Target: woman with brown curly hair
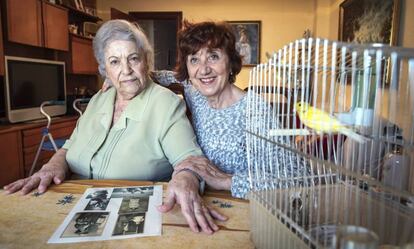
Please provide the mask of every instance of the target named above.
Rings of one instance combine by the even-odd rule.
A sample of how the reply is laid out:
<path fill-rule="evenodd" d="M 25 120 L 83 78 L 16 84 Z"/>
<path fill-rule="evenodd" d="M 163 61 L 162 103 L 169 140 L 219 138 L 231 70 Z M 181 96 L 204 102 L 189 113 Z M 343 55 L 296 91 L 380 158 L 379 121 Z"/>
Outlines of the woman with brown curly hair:
<path fill-rule="evenodd" d="M 235 37 L 228 23 L 205 22 L 193 23 L 184 22 L 184 28 L 178 33 L 178 57 L 175 72 L 162 71 L 154 73 L 154 79 L 164 85 L 179 81 L 184 87 L 185 98 L 192 115 L 192 122 L 198 142 L 205 156 L 190 156 L 175 167 L 173 175 L 185 169 L 196 173 L 201 176 L 210 187 L 220 190 L 231 190 L 232 196 L 245 199 L 251 184 L 259 189 L 265 189 L 271 185 L 282 187 L 283 181 L 276 181 L 271 183 L 249 182 L 246 141 L 246 125 L 247 117 L 264 120 L 274 127 L 278 127 L 278 123 L 274 123 L 266 116 L 251 116 L 247 108 L 248 101 L 254 101 L 259 103 L 260 107 L 268 111 L 263 113 L 272 114 L 272 108 L 266 101 L 252 91 L 247 93 L 234 85 L 237 74 L 241 71 L 242 57 L 236 49 Z M 305 174 L 307 169 L 304 162 L 293 162 L 299 158 L 281 148 L 275 146 L 272 150 L 264 152 L 265 156 L 259 160 L 274 160 L 274 169 L 265 169 L 267 174 L 271 174 L 281 179 Z M 287 142 L 286 138 L 278 137 L 277 141 L 282 144 Z"/>
<path fill-rule="evenodd" d="M 222 190 L 231 190 L 233 197 L 244 197 L 248 190 L 247 173 L 246 134 L 246 115 L 247 97 L 246 92 L 237 87 L 234 83 L 242 65 L 242 58 L 236 49 L 236 39 L 230 26 L 224 22 L 206 22 L 194 23 L 184 22 L 184 26 L 178 35 L 178 56 L 175 73 L 168 71 L 159 71 L 154 73 L 154 79 L 164 85 L 168 85 L 175 82 L 181 83 L 184 87 L 187 104 L 192 114 L 192 121 L 199 145 L 206 157 L 190 157 L 187 163 L 183 162 L 175 169 L 175 173 L 183 169 L 188 169 L 198 173 L 211 188 Z"/>

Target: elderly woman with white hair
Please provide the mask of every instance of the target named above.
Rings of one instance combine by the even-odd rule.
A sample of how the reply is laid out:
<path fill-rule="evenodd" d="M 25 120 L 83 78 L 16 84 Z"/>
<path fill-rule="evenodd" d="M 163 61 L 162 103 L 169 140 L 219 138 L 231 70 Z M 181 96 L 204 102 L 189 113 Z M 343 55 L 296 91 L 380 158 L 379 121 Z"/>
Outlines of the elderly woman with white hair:
<path fill-rule="evenodd" d="M 180 204 L 183 213 L 192 230 L 212 233 L 219 228 L 214 224 L 213 218 L 224 220 L 226 218 L 203 204 L 199 193 L 199 178 L 191 170 L 184 170 L 171 177 L 174 167 L 191 156 L 202 155 L 191 125 L 185 115 L 185 105 L 182 100 L 169 90 L 152 82 L 148 74 L 153 66 L 153 51 L 146 37 L 139 27 L 124 20 L 112 20 L 105 23 L 98 31 L 93 41 L 94 53 L 99 65 L 99 73 L 114 86 L 106 92 L 99 91 L 91 100 L 84 114 L 79 120 L 71 136 L 60 150 L 36 173 L 24 179 L 19 180 L 4 187 L 8 194 L 21 190 L 24 195 L 36 187 L 41 194 L 51 183 L 60 184 L 72 174 L 78 178 L 95 179 L 119 179 L 161 181 L 171 179 L 168 191 L 170 196 L 175 196 L 173 201 Z"/>

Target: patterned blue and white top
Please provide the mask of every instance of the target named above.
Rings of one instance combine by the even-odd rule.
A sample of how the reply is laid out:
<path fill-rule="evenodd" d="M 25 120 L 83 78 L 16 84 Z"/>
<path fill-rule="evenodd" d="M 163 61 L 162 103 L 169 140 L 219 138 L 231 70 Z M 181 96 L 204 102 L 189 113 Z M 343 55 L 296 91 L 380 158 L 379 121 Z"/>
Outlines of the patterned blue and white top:
<path fill-rule="evenodd" d="M 157 81 L 163 85 L 168 85 L 172 83 L 181 83 L 184 87 L 184 91 L 187 104 L 192 114 L 192 121 L 198 142 L 203 152 L 208 159 L 221 170 L 226 173 L 233 175 L 231 188 L 232 196 L 240 198 L 244 198 L 249 189 L 247 174 L 246 134 L 245 132 L 246 124 L 247 95 L 241 98 L 240 100 L 229 107 L 222 109 L 215 109 L 209 106 L 207 98 L 190 84 L 186 82 L 177 82 L 172 71 L 158 71 L 154 73 Z"/>
<path fill-rule="evenodd" d="M 208 159 L 221 170 L 226 173 L 233 175 L 231 191 L 233 196 L 240 198 L 244 197 L 249 188 L 246 175 L 247 169 L 246 140 L 246 118 L 247 94 L 238 101 L 229 107 L 222 109 L 215 109 L 210 107 L 206 97 L 189 84 L 183 83 L 184 87 L 186 100 L 192 114 L 192 120 L 198 142 L 203 152 Z"/>

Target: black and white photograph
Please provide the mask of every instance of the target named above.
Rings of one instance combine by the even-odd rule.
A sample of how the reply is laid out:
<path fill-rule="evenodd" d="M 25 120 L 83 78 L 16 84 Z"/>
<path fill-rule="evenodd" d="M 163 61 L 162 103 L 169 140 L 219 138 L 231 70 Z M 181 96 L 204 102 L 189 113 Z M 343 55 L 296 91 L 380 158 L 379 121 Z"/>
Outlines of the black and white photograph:
<path fill-rule="evenodd" d="M 104 189 L 102 190 L 97 190 L 87 195 L 86 198 L 87 199 L 97 198 L 106 199 L 108 198 L 108 190 Z"/>
<path fill-rule="evenodd" d="M 162 204 L 162 185 L 155 185 L 153 186 L 131 186 L 112 188 L 88 188 L 72 209 L 60 226 L 59 226 L 47 243 L 69 243 L 106 240 L 115 239 L 122 239 L 134 237 L 157 236 L 161 236 L 162 226 L 162 218 L 161 214 L 156 207 Z"/>
<path fill-rule="evenodd" d="M 121 205 L 121 206 L 118 212 L 119 214 L 126 213 L 130 213 L 135 212 L 144 213 L 148 211 L 148 207 L 149 197 L 141 197 L 139 198 L 123 198 Z"/>
<path fill-rule="evenodd" d="M 130 235 L 143 233 L 144 229 L 145 215 L 145 213 L 131 213 L 129 214 L 119 215 L 114 231 L 112 235 L 114 236 L 125 235 Z"/>
<path fill-rule="evenodd" d="M 153 187 L 149 187 L 147 186 L 145 187 L 134 187 L 118 188 L 114 188 L 113 192 L 112 193 L 111 198 L 132 198 L 137 197 L 135 198 L 142 197 L 147 197 L 153 195 Z"/>
<path fill-rule="evenodd" d="M 106 210 L 107 207 L 110 200 L 111 199 L 106 199 L 98 197 L 95 197 L 91 198 L 85 209 L 86 210 Z"/>
<path fill-rule="evenodd" d="M 108 190 L 104 189 L 100 189 L 90 193 L 86 196 L 86 199 L 90 199 L 86 207 L 85 206 L 85 210 L 102 210 L 102 211 L 106 209 L 110 200 L 110 198 L 108 198 Z"/>
<path fill-rule="evenodd" d="M 110 212 L 82 212 L 80 213 L 76 213 L 71 221 L 66 228 L 61 237 L 63 238 L 68 237 L 87 237 L 100 236 L 102 233 L 106 223 L 109 213 Z"/>

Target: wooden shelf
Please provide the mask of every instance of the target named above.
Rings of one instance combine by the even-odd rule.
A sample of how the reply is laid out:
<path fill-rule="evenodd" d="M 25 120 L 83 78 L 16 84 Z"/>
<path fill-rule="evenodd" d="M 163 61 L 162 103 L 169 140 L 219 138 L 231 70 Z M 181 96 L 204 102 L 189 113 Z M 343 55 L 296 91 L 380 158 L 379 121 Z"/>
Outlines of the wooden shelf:
<path fill-rule="evenodd" d="M 88 37 L 77 34 L 74 34 L 70 33 L 70 36 L 79 38 L 84 39 L 93 40 L 93 38 L 92 37 Z"/>
<path fill-rule="evenodd" d="M 102 19 L 97 16 L 94 16 L 87 13 L 79 10 L 70 6 L 62 5 L 63 6 L 69 10 L 70 16 L 73 16 L 79 19 L 83 19 L 85 21 L 95 22 L 102 21 Z M 71 20 L 68 21 L 71 22 Z"/>

